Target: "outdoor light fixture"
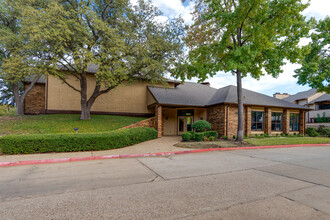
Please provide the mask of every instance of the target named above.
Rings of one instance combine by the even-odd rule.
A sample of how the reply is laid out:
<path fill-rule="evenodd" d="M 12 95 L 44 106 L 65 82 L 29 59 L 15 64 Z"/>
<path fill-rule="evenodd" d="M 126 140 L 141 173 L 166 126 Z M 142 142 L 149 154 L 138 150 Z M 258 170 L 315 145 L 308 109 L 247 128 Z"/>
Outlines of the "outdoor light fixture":
<path fill-rule="evenodd" d="M 79 128 L 74 128 L 74 129 L 76 132 L 77 134 L 79 132 Z"/>

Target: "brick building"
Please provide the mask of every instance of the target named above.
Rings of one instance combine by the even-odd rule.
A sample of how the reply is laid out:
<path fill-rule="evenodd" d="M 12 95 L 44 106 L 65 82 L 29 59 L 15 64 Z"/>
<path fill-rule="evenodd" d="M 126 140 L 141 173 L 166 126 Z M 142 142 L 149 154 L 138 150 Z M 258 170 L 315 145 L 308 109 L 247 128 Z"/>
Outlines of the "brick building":
<path fill-rule="evenodd" d="M 198 83 L 186 82 L 182 84 L 178 81 L 169 80 L 166 85 L 150 85 L 146 82 L 141 80 L 132 84 L 128 83 L 121 86 L 99 97 L 94 104 L 91 110 L 91 114 L 103 114 L 126 115 L 150 117 L 150 121 L 146 120 L 139 126 L 149 126 L 154 127 L 158 130 L 159 136 L 166 135 L 179 135 L 186 131 L 191 130 L 191 125 L 198 120 L 206 120 L 210 122 L 214 130 L 218 131 L 220 136 L 224 135 L 231 137 L 237 133 L 237 98 L 235 86 L 229 86 L 218 89 L 213 88 L 207 83 Z M 310 110 L 308 107 L 299 105 L 248 90 L 243 89 L 244 116 L 244 134 L 249 135 L 266 133 L 272 135 L 284 133 L 305 133 L 305 112 Z M 80 94 L 61 82 L 61 80 L 52 76 L 40 80 L 27 96 L 25 102 L 25 114 L 73 113 L 80 114 Z M 88 83 L 88 94 L 91 94 L 95 84 L 95 80 L 91 71 Z M 66 79 L 79 88 L 79 82 L 73 78 Z"/>

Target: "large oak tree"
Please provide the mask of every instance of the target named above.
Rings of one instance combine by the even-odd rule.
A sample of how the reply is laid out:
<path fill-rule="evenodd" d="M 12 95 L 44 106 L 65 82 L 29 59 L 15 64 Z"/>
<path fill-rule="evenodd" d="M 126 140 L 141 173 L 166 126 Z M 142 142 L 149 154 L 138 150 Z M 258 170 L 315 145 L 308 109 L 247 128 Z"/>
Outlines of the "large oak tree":
<path fill-rule="evenodd" d="M 261 75 L 269 74 L 276 78 L 282 71 L 281 66 L 285 64 L 285 59 L 296 63 L 300 50 L 298 46 L 300 38 L 308 33 L 309 28 L 304 16 L 300 14 L 308 5 L 299 0 L 200 0 L 197 1 L 193 19 L 193 24 L 188 27 L 187 45 L 189 49 L 189 63 L 181 68 L 178 72 L 177 77 L 186 78 L 197 77 L 201 80 L 205 80 L 207 77 L 216 75 L 220 71 L 229 72 L 236 76 L 237 80 L 238 114 L 238 120 L 237 141 L 243 141 L 243 108 L 242 77 L 251 76 L 254 78 L 259 79 Z"/>
<path fill-rule="evenodd" d="M 42 54 L 38 60 L 38 64 L 42 63 L 49 73 L 59 78 L 76 92 L 80 93 L 81 101 L 81 119 L 90 119 L 90 111 L 95 101 L 99 96 L 112 90 L 121 84 L 139 79 L 147 80 L 152 83 L 164 81 L 164 76 L 175 68 L 176 58 L 181 56 L 183 49 L 181 36 L 184 30 L 181 19 L 174 19 L 161 23 L 157 18 L 161 15 L 160 11 L 148 2 L 142 0 L 138 1 L 136 5 L 132 5 L 129 0 L 63 0 L 59 1 L 45 0 L 43 6 L 34 7 L 35 0 L 20 1 L 24 18 L 22 22 L 24 34 L 28 36 L 33 47 L 37 46 Z M 94 75 L 96 82 L 92 94 L 88 97 L 88 69 L 89 65 L 97 65 L 97 71 Z M 70 76 L 79 81 L 79 87 L 75 86 L 68 78 Z"/>

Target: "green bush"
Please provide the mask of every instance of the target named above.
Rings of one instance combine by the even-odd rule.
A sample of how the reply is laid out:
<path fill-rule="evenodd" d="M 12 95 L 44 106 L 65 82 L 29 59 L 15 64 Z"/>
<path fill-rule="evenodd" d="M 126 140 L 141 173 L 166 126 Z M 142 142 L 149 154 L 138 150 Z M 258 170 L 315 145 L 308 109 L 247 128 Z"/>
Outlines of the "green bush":
<path fill-rule="evenodd" d="M 195 138 L 195 132 L 191 131 L 186 131 L 192 135 L 191 140 L 194 140 Z"/>
<path fill-rule="evenodd" d="M 236 135 L 233 135 L 232 139 L 233 137 L 233 140 L 236 140 Z"/>
<path fill-rule="evenodd" d="M 182 140 L 185 141 L 190 141 L 192 139 L 193 135 L 189 132 L 184 132 L 182 135 Z"/>
<path fill-rule="evenodd" d="M 320 135 L 330 137 L 330 128 L 323 125 L 320 125 L 317 131 Z"/>
<path fill-rule="evenodd" d="M 315 137 L 319 135 L 317 132 L 315 128 L 311 127 L 310 127 L 306 129 L 306 134 L 311 137 Z"/>
<path fill-rule="evenodd" d="M 301 134 L 297 134 L 297 137 L 303 137 L 305 136 Z"/>
<path fill-rule="evenodd" d="M 202 132 L 197 132 L 199 133 L 195 133 L 195 141 L 202 141 L 204 138 L 204 133 Z"/>
<path fill-rule="evenodd" d="M 204 136 L 206 136 L 208 138 L 212 136 L 213 137 L 216 139 L 218 139 L 218 132 L 216 131 L 206 131 L 204 132 Z"/>
<path fill-rule="evenodd" d="M 202 132 L 208 130 L 212 129 L 211 128 L 211 124 L 208 122 L 204 120 L 200 120 L 196 121 L 194 124 L 193 122 L 192 128 L 193 128 L 198 132 Z"/>
<path fill-rule="evenodd" d="M 0 138 L 0 151 L 4 154 L 25 154 L 36 153 L 59 152 L 93 151 L 98 150 L 106 150 L 120 148 L 157 138 L 157 131 L 152 128 L 145 128 L 135 128 L 118 130 L 107 133 L 81 134 L 50 134 L 42 135 L 44 134 L 24 135 L 8 135 Z"/>
<path fill-rule="evenodd" d="M 208 136 L 208 141 L 215 141 L 216 138 L 214 136 L 210 136 L 209 138 Z"/>
<path fill-rule="evenodd" d="M 223 135 L 222 138 L 226 140 L 230 139 L 228 137 L 228 136 Z"/>

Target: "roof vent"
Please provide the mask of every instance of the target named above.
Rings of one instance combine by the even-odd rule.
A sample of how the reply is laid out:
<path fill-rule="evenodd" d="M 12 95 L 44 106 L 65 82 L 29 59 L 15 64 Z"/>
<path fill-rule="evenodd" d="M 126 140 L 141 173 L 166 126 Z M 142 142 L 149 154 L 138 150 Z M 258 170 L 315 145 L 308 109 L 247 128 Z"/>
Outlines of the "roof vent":
<path fill-rule="evenodd" d="M 210 83 L 208 82 L 201 82 L 200 84 L 208 86 L 210 86 Z"/>

